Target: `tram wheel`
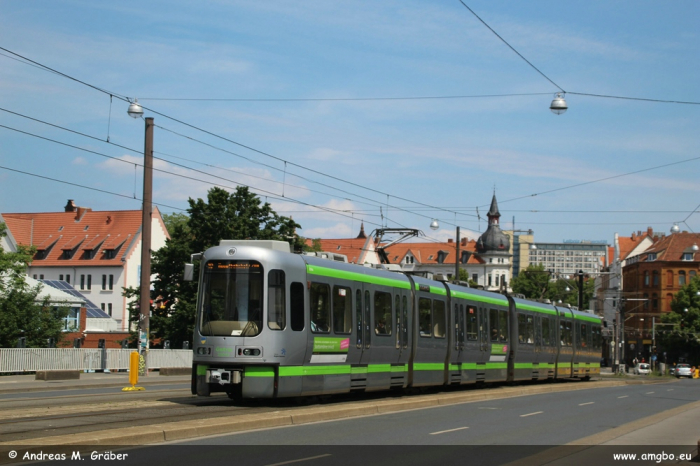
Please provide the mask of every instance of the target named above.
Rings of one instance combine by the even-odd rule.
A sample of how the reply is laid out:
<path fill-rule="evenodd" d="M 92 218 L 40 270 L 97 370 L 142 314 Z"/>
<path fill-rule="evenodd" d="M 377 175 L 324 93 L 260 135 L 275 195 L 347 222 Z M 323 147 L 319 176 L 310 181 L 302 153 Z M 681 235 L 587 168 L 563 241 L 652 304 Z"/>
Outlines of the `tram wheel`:
<path fill-rule="evenodd" d="M 228 397 L 232 400 L 236 402 L 241 402 L 242 400 L 242 388 L 240 384 L 238 385 L 234 385 L 234 387 L 230 390 L 226 392 Z"/>

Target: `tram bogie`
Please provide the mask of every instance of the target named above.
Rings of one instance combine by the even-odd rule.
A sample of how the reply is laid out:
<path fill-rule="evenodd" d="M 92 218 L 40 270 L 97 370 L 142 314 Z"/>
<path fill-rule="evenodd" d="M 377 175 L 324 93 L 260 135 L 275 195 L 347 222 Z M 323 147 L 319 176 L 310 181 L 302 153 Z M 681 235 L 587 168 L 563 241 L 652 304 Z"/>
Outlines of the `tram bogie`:
<path fill-rule="evenodd" d="M 271 398 L 463 384 L 583 378 L 598 374 L 602 341 L 600 333 L 601 319 L 593 314 L 396 272 L 290 253 L 288 243 L 273 241 L 225 241 L 201 254 L 193 356 L 193 394 L 206 396 L 213 392 L 225 392 L 233 398 Z"/>

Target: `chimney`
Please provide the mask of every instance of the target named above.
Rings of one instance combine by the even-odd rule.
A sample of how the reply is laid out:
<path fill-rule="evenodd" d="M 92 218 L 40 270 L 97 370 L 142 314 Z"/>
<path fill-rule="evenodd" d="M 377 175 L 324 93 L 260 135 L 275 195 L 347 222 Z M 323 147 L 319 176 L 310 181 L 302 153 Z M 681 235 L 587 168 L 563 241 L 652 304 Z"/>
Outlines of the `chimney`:
<path fill-rule="evenodd" d="M 68 199 L 66 206 L 64 208 L 65 212 L 75 212 L 77 208 L 77 207 L 72 199 Z"/>
<path fill-rule="evenodd" d="M 449 238 L 447 242 L 449 243 L 447 244 L 450 244 L 454 242 L 455 241 L 451 238 Z"/>
<path fill-rule="evenodd" d="M 460 243 L 462 247 L 466 247 L 467 243 L 467 239 L 466 237 L 461 239 L 461 243 Z"/>
<path fill-rule="evenodd" d="M 106 220 L 106 224 L 110 224 L 112 220 L 111 217 L 112 216 L 107 216 Z"/>
<path fill-rule="evenodd" d="M 84 215 L 86 213 L 93 210 L 91 208 L 81 207 L 77 207 L 75 219 L 77 223 L 78 222 L 80 221 Z"/>
<path fill-rule="evenodd" d="M 648 227 L 647 231 L 647 235 L 651 237 L 652 235 L 653 237 L 653 229 L 652 227 Z"/>

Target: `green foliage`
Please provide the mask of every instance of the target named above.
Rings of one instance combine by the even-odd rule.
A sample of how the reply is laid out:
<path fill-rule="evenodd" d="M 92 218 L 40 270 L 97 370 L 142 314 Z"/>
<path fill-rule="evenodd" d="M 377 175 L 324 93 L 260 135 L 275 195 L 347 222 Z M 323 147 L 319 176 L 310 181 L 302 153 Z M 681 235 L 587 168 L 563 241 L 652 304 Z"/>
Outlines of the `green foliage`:
<path fill-rule="evenodd" d="M 301 227 L 290 218 L 277 215 L 268 203 L 264 203 L 246 187 L 239 186 L 234 192 L 230 193 L 223 189 L 215 187 L 208 192 L 206 201 L 189 199 L 188 215 L 170 215 L 167 222 L 170 238 L 164 247 L 153 254 L 151 269 L 155 277 L 151 299 L 155 301 L 149 323 L 151 338 L 161 341 L 169 340 L 172 348 L 181 348 L 184 341 L 191 342 L 193 336 L 197 285 L 196 281 L 188 282 L 183 280 L 184 264 L 190 262 L 191 254 L 201 252 L 218 244 L 223 239 L 280 240 L 289 242 L 294 250 L 302 250 L 303 240 L 295 234 L 295 230 Z M 124 290 L 124 295 L 135 300 L 130 306 L 131 321 L 138 322 L 138 304 L 139 288 Z M 198 274 L 199 264 L 195 262 L 195 278 Z"/>
<path fill-rule="evenodd" d="M 183 228 L 187 228 L 187 223 L 189 219 L 188 215 L 181 213 L 174 213 L 170 214 L 161 214 L 166 228 L 169 233 L 175 230 L 176 226 L 182 226 Z"/>
<path fill-rule="evenodd" d="M 517 277 L 513 278 L 511 282 L 511 286 L 513 293 L 524 295 L 528 299 L 543 299 L 549 286 L 550 273 L 544 270 L 544 265 L 540 264 L 530 264 L 526 270 L 521 270 Z"/>
<path fill-rule="evenodd" d="M 520 272 L 518 276 L 512 280 L 511 285 L 513 292 L 522 294 L 529 299 L 548 299 L 553 303 L 557 303 L 568 304 L 572 306 L 578 306 L 579 295 L 578 288 L 580 285 L 577 275 L 570 279 L 566 279 L 560 278 L 552 281 L 552 274 L 544 269 L 542 264 L 535 265 L 531 263 L 526 270 Z M 583 282 L 583 299 L 582 308 L 587 309 L 594 294 L 595 288 L 594 279 L 586 277 Z"/>
<path fill-rule="evenodd" d="M 312 244 L 313 245 L 309 246 L 305 244 L 303 246 L 303 251 L 308 252 L 318 252 L 322 251 L 321 240 L 322 239 L 318 238 L 312 240 Z"/>
<path fill-rule="evenodd" d="M 20 246 L 17 252 L 6 252 L 0 247 L 0 347 L 15 347 L 20 336 L 26 338 L 26 347 L 46 347 L 48 338 L 53 338 L 58 343 L 62 336 L 63 320 L 68 312 L 68 308 L 51 306 L 48 300 L 37 302 L 41 286 L 31 287 L 26 280 L 26 272 L 28 264 L 35 253 L 35 249 L 25 248 Z M 5 223 L 0 223 L 0 236 L 6 236 L 6 227 Z"/>
<path fill-rule="evenodd" d="M 667 352 L 667 361 L 678 361 L 681 357 L 694 364 L 700 363 L 700 294 L 700 278 L 696 277 L 688 284 L 680 289 L 675 295 L 671 303 L 671 312 L 663 314 L 660 320 L 662 325 L 657 322 L 656 333 L 657 347 L 663 351 Z"/>

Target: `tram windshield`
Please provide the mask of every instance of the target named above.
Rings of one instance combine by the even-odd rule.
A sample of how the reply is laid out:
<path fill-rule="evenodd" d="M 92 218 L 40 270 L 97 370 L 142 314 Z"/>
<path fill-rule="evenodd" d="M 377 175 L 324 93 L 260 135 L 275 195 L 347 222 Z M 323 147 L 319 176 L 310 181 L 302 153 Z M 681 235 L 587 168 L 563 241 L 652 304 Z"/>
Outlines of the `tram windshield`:
<path fill-rule="evenodd" d="M 234 261 L 217 260 L 206 262 L 201 290 L 203 295 L 199 319 L 199 329 L 202 336 L 254 336 L 259 334 L 262 328 L 263 282 L 263 268 L 259 262 L 242 260 Z"/>

